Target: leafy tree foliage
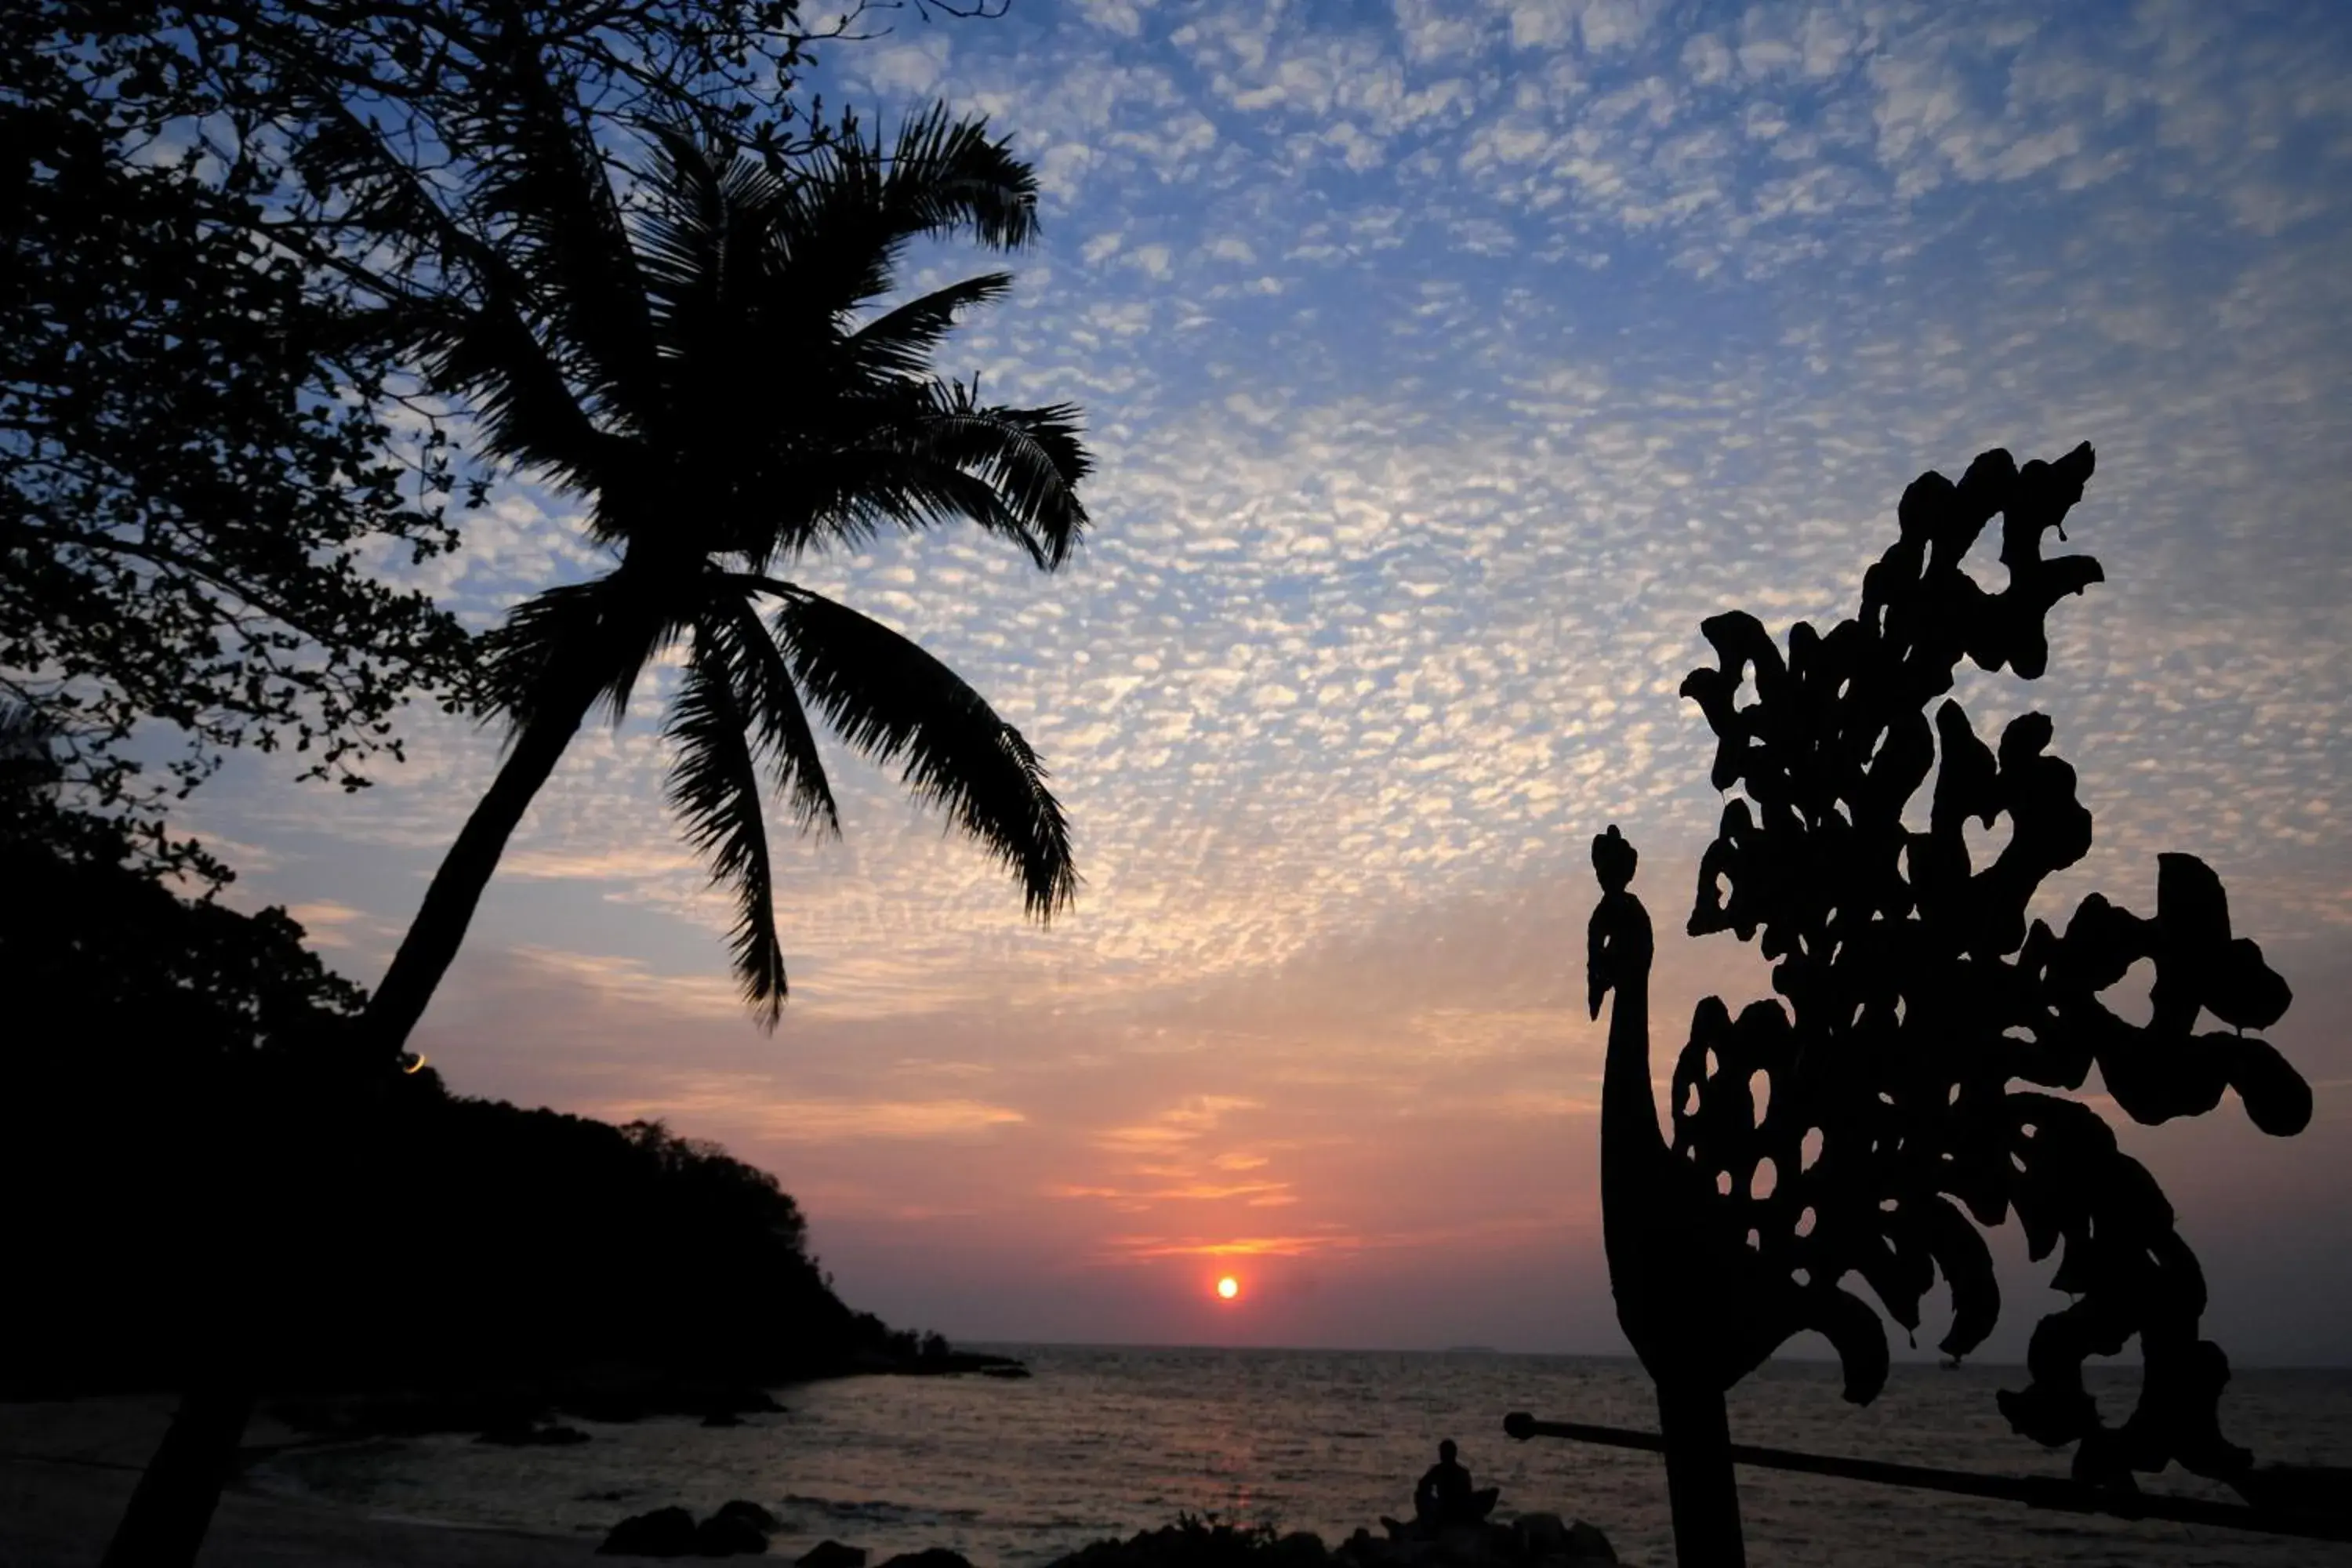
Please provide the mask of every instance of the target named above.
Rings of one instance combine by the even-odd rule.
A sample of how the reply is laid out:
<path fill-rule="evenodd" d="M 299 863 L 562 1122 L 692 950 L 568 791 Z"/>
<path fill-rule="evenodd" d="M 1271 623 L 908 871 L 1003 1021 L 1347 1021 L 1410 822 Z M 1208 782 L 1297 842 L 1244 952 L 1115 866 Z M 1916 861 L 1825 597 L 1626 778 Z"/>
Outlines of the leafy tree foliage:
<path fill-rule="evenodd" d="M 356 1017 L 366 998 L 361 989 L 330 972 L 302 944 L 302 929 L 279 908 L 247 916 L 212 898 L 184 900 L 136 859 L 132 832 L 117 820 L 61 810 L 12 786 L 0 791 L 0 881 L 10 892 L 0 903 L 0 970 L 27 1009 L 123 1041 L 111 1066 L 175 1078 L 188 1063 L 204 1072 L 305 1039 L 331 1021 Z M 46 1071 L 42 1061 L 21 1059 L 11 1072 Z M 20 1058 L 43 1057 L 26 1042 Z"/>
<path fill-rule="evenodd" d="M 463 638 L 422 595 L 386 584 L 375 569 L 421 560 L 455 543 L 443 508 L 456 485 L 478 492 L 488 471 L 462 460 L 442 406 L 415 400 L 386 329 L 408 311 L 496 285 L 480 264 L 521 115 L 555 113 L 604 157 L 647 121 L 687 125 L 780 155 L 814 134 L 789 94 L 808 42 L 793 0 L 407 0 L 392 5 L 291 0 L 33 0 L 0 33 L 0 689 L 49 718 L 89 799 L 152 807 L 199 782 L 236 746 L 294 750 L 311 773 L 358 787 L 372 752 L 399 750 L 391 719 L 410 689 L 454 688 L 466 670 Z M 149 720 L 178 731 L 166 786 L 138 775 L 156 749 L 131 738 Z M 408 202 L 421 181 L 449 198 L 429 223 Z M 865 8 L 856 5 L 823 33 L 855 36 Z"/>
<path fill-rule="evenodd" d="M 12 998 L 10 1131 L 0 1142 L 0 1249 L 14 1284 L 0 1393 L 16 1395 L 179 1385 L 231 1356 L 260 1387 L 324 1391 L 398 1388 L 476 1396 L 489 1389 L 555 1390 L 595 1364 L 629 1363 L 653 1378 L 742 1384 L 917 1359 L 917 1341 L 840 1303 L 807 1250 L 805 1218 L 772 1176 L 652 1122 L 608 1123 L 448 1095 L 430 1068 L 391 1080 L 339 1070 L 335 1043 L 364 998 L 303 947 L 301 927 L 279 909 L 253 915 L 173 894 L 139 861 L 121 825 L 86 816 L 9 814 L 0 841 L 0 984 Z"/>
<path fill-rule="evenodd" d="M 310 773 L 357 785 L 368 753 L 390 747 L 392 715 L 411 684 L 447 680 L 464 647 L 454 625 L 418 593 L 389 587 L 371 568 L 387 548 L 417 560 L 454 542 L 433 498 L 446 474 L 429 456 L 415 483 L 379 409 L 386 363 L 354 341 L 299 260 L 263 232 L 270 172 L 262 159 L 225 165 L 170 134 L 203 98 L 168 88 L 163 47 L 149 39 L 51 34 L 13 24 L 0 38 L 0 688 L 48 720 L 74 782 L 108 805 L 140 793 L 129 737 L 142 720 L 173 725 L 185 742 L 169 769 L 182 794 L 239 744 L 306 752 Z"/>

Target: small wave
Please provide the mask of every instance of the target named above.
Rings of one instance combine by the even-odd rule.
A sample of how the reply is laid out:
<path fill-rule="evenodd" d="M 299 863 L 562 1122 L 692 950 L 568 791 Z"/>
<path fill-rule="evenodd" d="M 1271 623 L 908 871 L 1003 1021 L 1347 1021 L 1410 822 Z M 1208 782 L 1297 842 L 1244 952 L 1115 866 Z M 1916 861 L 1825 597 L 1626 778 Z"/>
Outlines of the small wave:
<path fill-rule="evenodd" d="M 929 1507 L 879 1500 L 848 1500 L 787 1493 L 782 1500 L 788 1508 L 816 1511 L 835 1520 L 886 1526 L 930 1525 L 979 1521 L 983 1511 L 976 1508 Z"/>
<path fill-rule="evenodd" d="M 1062 1514 L 1041 1518 L 1009 1518 L 991 1521 L 994 1528 L 1009 1533 L 1054 1531 L 1057 1533 L 1080 1531 L 1108 1535 L 1130 1532 L 1124 1520 L 1108 1517 L 1082 1517 Z"/>

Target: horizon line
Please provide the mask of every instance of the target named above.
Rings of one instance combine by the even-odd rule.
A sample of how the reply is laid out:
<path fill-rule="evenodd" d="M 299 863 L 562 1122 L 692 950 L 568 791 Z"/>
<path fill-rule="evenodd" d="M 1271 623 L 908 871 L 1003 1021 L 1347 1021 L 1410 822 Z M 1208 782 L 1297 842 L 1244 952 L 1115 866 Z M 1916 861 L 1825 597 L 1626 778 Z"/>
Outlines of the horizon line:
<path fill-rule="evenodd" d="M 1522 1351 L 1479 1345 L 1402 1347 L 1182 1343 L 1161 1342 L 972 1339 L 950 1341 L 955 1350 L 979 1352 L 1040 1350 L 1189 1352 L 1286 1354 L 1456 1356 L 1639 1363 L 1631 1352 Z M 1950 1368 L 1935 1352 L 1893 1352 L 1892 1365 L 1961 1371 L 1990 1370 L 2028 1372 L 2025 1361 L 1969 1358 Z M 2352 1360 L 2335 1362 L 2276 1362 L 2232 1359 L 2231 1372 L 2281 1372 L 2352 1373 Z M 2132 1372 L 2141 1364 L 2135 1357 L 2093 1358 L 2084 1361 L 2084 1372 Z M 1774 1355 L 1763 1364 L 1839 1367 L 1836 1355 Z"/>

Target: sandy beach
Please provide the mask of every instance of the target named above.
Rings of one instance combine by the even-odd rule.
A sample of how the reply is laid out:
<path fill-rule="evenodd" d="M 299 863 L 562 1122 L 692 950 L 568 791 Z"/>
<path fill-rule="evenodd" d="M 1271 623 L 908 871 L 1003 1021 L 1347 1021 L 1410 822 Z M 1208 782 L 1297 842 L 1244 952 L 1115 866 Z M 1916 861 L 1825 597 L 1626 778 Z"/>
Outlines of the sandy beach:
<path fill-rule="evenodd" d="M 141 1470 L 167 1424 L 170 1400 L 154 1396 L 0 1405 L 0 1568 L 95 1568 Z M 595 1541 L 377 1520 L 321 1506 L 233 1491 L 224 1499 L 198 1562 L 207 1565 L 317 1565 L 320 1568 L 433 1564 L 446 1568 L 534 1568 L 540 1564 L 580 1563 L 592 1555 Z M 293 1440 L 293 1434 L 263 1420 L 247 1434 L 248 1444 L 266 1447 Z"/>

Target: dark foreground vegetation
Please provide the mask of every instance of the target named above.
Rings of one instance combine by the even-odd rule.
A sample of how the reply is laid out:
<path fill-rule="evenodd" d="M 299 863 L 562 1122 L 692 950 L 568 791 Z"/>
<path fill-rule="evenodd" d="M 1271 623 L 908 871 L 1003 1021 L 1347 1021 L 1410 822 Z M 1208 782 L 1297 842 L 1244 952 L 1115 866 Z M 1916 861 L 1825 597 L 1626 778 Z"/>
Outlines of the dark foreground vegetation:
<path fill-rule="evenodd" d="M 1271 1525 L 1236 1526 L 1182 1516 L 1173 1524 L 1120 1540 L 1103 1540 L 1061 1560 L 1053 1568 L 1579 1568 L 1616 1561 L 1612 1547 L 1596 1527 L 1545 1511 L 1519 1515 L 1514 1521 L 1465 1523 L 1441 1531 L 1422 1531 L 1384 1520 L 1385 1534 L 1360 1528 L 1336 1547 L 1327 1547 L 1319 1536 L 1308 1531 L 1282 1532 Z"/>
<path fill-rule="evenodd" d="M 345 1031 L 363 996 L 306 951 L 292 919 L 181 898 L 136 862 L 121 829 L 37 805 L 11 809 L 0 837 L 0 979 L 11 999 L 9 1132 L 0 1142 L 0 1241 L 16 1328 L 0 1354 L 0 1396 L 164 1388 L 234 1372 L 280 1395 L 306 1395 L 320 1420 L 510 1430 L 548 1408 L 608 1419 L 667 1409 L 717 1415 L 762 1406 L 761 1387 L 856 1370 L 963 1370 L 983 1363 L 845 1306 L 807 1249 L 803 1215 L 772 1176 L 652 1122 L 620 1125 L 451 1094 L 429 1068 L 394 1079 L 345 1070 Z"/>
<path fill-rule="evenodd" d="M 1529 1513 L 1508 1523 L 1481 1522 L 1426 1532 L 1385 1521 L 1387 1534 L 1360 1529 L 1334 1549 L 1312 1531 L 1284 1532 L 1271 1523 L 1238 1525 L 1180 1514 L 1177 1522 L 1121 1539 L 1102 1539 L 1056 1561 L 1051 1568 L 1588 1568 L 1617 1561 L 1613 1550 L 1598 1528 L 1550 1513 Z M 685 1508 L 668 1508 L 627 1519 L 612 1531 L 598 1552 L 610 1555 L 665 1557 L 765 1554 L 779 1521 L 766 1508 L 736 1499 L 698 1522 Z M 866 1550 L 827 1540 L 800 1556 L 796 1568 L 867 1568 Z M 973 1568 L 960 1552 L 936 1547 L 884 1559 L 877 1568 Z"/>

